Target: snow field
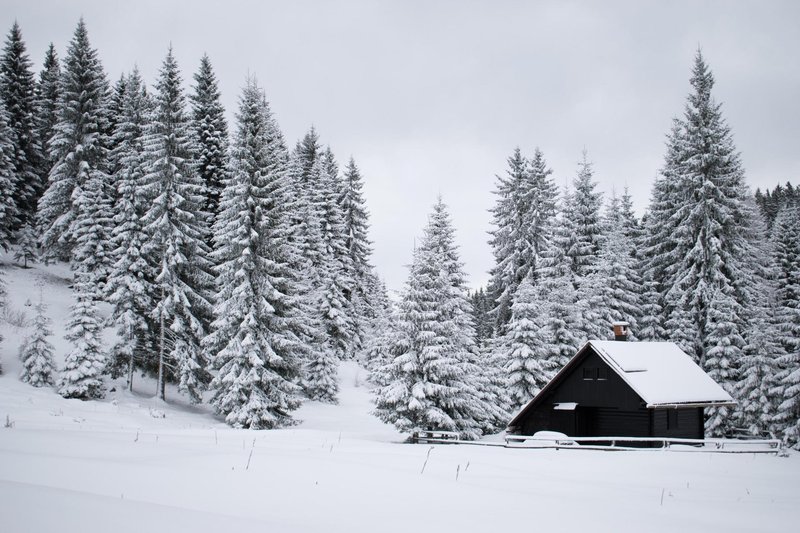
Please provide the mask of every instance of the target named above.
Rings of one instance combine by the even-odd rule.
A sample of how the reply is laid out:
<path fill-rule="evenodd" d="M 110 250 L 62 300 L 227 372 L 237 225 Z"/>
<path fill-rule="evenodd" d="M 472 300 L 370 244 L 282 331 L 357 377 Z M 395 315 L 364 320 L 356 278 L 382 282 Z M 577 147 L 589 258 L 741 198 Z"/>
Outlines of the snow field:
<path fill-rule="evenodd" d="M 0 522 L 3 533 L 63 531 L 102 532 L 181 531 L 201 532 L 244 531 L 309 532 L 491 531 L 558 528 L 565 531 L 792 531 L 800 518 L 800 458 L 739 454 L 538 450 L 459 445 L 407 445 L 400 434 L 371 415 L 372 406 L 364 371 L 353 363 L 342 363 L 339 374 L 341 392 L 338 406 L 309 401 L 295 414 L 303 423 L 291 428 L 269 431 L 234 430 L 227 426 L 205 406 L 191 407 L 170 388 L 166 403 L 154 400 L 155 382 L 137 377 L 134 394 L 125 391 L 121 380 L 104 401 L 65 400 L 49 388 L 37 389 L 20 382 L 16 351 L 25 329 L 3 324 L 2 358 L 5 374 L 0 377 L 0 422 L 8 417 L 11 427 L 0 427 Z M 68 272 L 60 266 L 25 270 L 5 264 L 9 308 L 34 313 L 23 304 L 38 299 L 37 279 L 43 280 L 45 300 L 53 323 L 58 368 L 69 345 L 62 339 L 70 297 L 66 279 Z"/>

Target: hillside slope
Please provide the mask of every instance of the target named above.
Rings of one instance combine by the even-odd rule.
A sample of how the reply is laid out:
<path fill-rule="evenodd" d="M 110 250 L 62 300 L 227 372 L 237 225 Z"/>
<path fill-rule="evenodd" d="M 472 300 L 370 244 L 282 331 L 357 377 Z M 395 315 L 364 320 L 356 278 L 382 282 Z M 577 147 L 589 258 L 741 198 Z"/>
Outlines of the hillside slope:
<path fill-rule="evenodd" d="M 340 365 L 341 398 L 338 406 L 308 402 L 296 414 L 303 422 L 292 428 L 262 432 L 230 429 L 205 406 L 190 407 L 170 389 L 167 403 L 154 400 L 154 382 L 137 377 L 135 393 L 124 392 L 121 381 L 104 401 L 64 400 L 51 389 L 36 389 L 20 382 L 16 350 L 25 328 L 2 324 L 4 376 L 0 376 L 0 417 L 13 427 L 0 428 L 0 529 L 5 532 L 81 531 L 86 533 L 160 531 L 276 531 L 281 532 L 489 531 L 543 529 L 610 531 L 792 531 L 800 518 L 800 457 L 688 453 L 525 450 L 460 445 L 430 446 L 401 444 L 403 436 L 373 417 L 364 371 L 352 362 Z M 38 299 L 37 280 L 41 280 L 56 334 L 57 364 L 61 365 L 68 344 L 61 338 L 70 300 L 67 269 L 61 266 L 24 270 L 4 264 L 10 310 L 32 312 L 24 302 Z"/>

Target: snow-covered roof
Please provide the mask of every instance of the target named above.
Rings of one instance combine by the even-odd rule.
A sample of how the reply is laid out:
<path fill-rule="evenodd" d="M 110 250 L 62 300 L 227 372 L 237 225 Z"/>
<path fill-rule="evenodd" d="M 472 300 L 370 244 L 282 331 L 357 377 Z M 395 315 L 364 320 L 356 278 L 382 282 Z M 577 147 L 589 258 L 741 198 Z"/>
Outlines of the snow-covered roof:
<path fill-rule="evenodd" d="M 588 342 L 594 350 L 646 403 L 648 407 L 666 406 L 680 404 L 730 404 L 735 403 L 732 397 L 675 344 L 670 342 L 635 342 L 601 341 L 592 340 Z"/>

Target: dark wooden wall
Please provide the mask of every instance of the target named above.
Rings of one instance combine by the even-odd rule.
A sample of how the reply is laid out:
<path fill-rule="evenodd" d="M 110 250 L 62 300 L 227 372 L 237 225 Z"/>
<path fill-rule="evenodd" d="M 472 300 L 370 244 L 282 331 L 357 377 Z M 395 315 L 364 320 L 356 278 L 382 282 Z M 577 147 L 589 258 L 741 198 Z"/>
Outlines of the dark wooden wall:
<path fill-rule="evenodd" d="M 692 408 L 662 409 L 660 408 L 652 410 L 652 436 L 665 437 L 690 438 L 704 438 L 703 415 L 703 408 L 697 407 Z"/>

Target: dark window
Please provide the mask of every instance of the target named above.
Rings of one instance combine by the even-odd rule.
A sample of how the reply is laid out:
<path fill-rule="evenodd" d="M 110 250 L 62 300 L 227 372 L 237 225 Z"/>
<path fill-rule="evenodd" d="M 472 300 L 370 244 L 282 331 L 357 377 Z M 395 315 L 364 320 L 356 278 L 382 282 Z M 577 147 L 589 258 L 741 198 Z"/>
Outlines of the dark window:
<path fill-rule="evenodd" d="M 608 378 L 608 368 L 606 367 L 601 367 L 597 369 L 598 373 L 597 378 L 599 380 L 607 380 Z"/>
<path fill-rule="evenodd" d="M 596 379 L 596 370 L 598 369 L 592 368 L 583 368 L 583 379 L 586 380 L 591 380 Z"/>

